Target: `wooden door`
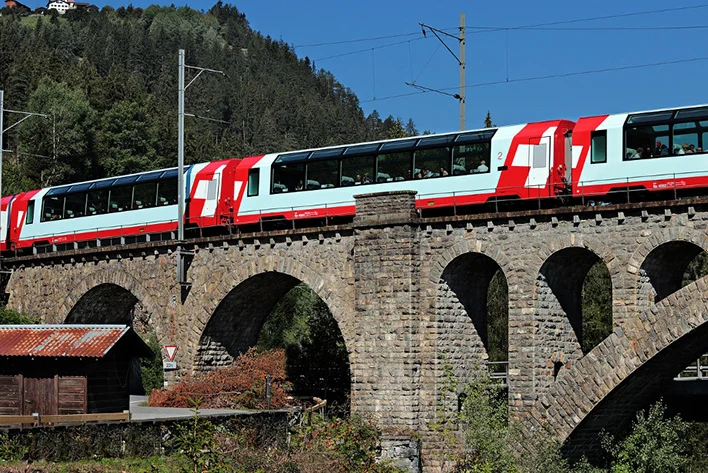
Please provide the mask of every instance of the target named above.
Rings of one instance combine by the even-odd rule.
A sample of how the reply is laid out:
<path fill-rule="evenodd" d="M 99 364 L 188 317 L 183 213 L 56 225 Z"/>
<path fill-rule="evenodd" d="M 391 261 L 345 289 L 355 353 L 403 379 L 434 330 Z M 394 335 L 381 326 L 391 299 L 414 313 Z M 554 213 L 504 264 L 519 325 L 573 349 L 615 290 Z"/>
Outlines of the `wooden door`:
<path fill-rule="evenodd" d="M 45 415 L 57 415 L 57 400 L 54 377 L 48 378 L 30 378 L 28 377 L 24 379 L 24 396 L 23 415 L 30 415 L 35 412 Z"/>

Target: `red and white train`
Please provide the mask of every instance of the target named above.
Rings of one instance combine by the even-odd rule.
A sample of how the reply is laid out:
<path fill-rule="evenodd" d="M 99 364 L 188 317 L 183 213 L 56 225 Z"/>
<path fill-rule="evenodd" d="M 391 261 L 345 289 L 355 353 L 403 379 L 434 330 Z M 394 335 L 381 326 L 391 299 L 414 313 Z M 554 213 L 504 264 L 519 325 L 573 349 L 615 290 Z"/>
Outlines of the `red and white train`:
<path fill-rule="evenodd" d="M 185 168 L 185 226 L 213 232 L 236 226 L 242 228 L 274 220 L 305 220 L 354 216 L 355 210 L 354 195 L 377 191 L 417 190 L 420 209 L 468 206 L 506 200 L 521 202 L 569 200 L 639 190 L 649 192 L 708 187 L 708 105 L 580 118 L 577 122 L 557 120 L 488 129 L 423 136 L 241 158 L 192 165 Z M 34 190 L 2 198 L 0 221 L 0 248 L 4 251 L 25 251 L 34 246 L 71 244 L 118 238 L 138 238 L 142 235 L 168 234 L 177 228 L 177 170 L 173 168 Z"/>

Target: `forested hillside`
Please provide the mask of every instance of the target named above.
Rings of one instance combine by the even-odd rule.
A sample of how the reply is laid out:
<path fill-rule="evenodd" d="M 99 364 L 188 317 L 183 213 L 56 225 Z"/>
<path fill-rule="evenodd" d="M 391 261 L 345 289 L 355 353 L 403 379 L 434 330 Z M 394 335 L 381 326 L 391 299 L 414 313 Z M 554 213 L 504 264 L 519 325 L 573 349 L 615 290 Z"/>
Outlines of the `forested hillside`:
<path fill-rule="evenodd" d="M 205 14 L 188 8 L 152 6 L 145 9 L 104 7 L 100 12 L 69 11 L 66 15 L 20 16 L 5 8 L 0 19 L 0 88 L 5 89 L 5 108 L 46 113 L 49 119 L 33 117 L 5 135 L 5 148 L 14 152 L 5 154 L 4 194 L 49 185 L 176 165 L 177 149 L 177 50 L 186 49 L 187 63 L 225 71 L 226 76 L 204 74 L 187 90 L 186 112 L 228 122 L 224 124 L 187 117 L 186 122 L 186 161 L 197 162 L 262 153 L 405 135 L 416 131 L 411 120 L 406 127 L 397 118 L 380 119 L 376 111 L 366 118 L 354 93 L 336 80 L 330 72 L 316 69 L 308 58 L 298 58 L 286 41 L 268 38 L 251 29 L 245 17 L 236 8 L 219 2 Z"/>

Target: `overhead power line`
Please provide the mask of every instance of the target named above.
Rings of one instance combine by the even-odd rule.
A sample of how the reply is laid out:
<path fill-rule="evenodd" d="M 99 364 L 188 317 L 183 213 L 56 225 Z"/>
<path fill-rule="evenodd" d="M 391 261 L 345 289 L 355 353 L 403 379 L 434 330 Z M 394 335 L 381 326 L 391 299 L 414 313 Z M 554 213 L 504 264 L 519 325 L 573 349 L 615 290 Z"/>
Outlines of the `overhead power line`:
<path fill-rule="evenodd" d="M 471 31 L 467 34 L 473 33 L 475 34 L 498 31 L 526 29 L 542 29 L 544 27 L 567 24 L 621 18 L 696 9 L 707 8 L 708 4 L 695 5 L 624 13 L 592 17 L 577 18 L 541 23 L 527 25 L 507 26 L 490 26 L 468 25 L 467 28 L 479 31 Z M 296 45 L 292 47 L 296 48 L 317 47 L 356 43 L 406 37 L 411 37 L 420 35 L 420 31 L 413 32 L 371 37 L 367 37 L 344 40 Z M 638 29 L 657 30 L 706 29 L 708 26 L 699 25 L 693 26 L 662 26 L 659 25 L 651 27 L 628 27 L 606 28 L 612 30 L 629 30 Z M 595 28 L 572 28 L 571 30 L 592 30 Z M 444 28 L 447 31 L 453 31 L 459 29 L 456 27 Z M 558 28 L 557 30 L 565 31 L 565 29 Z M 354 54 L 357 52 L 345 53 L 348 54 Z M 597 28 L 604 30 L 605 28 Z"/>
<path fill-rule="evenodd" d="M 699 57 L 658 62 L 615 67 L 571 72 L 526 77 L 469 84 L 464 87 L 469 88 L 476 88 L 513 83 L 547 80 L 551 79 L 586 75 L 636 69 L 647 68 L 704 61 L 708 61 L 708 56 Z M 369 100 L 361 100 L 362 103 L 372 102 L 404 97 L 426 93 L 428 91 L 417 91 L 406 93 L 387 96 Z M 442 91 L 456 90 L 459 87 L 447 87 L 436 89 Z"/>

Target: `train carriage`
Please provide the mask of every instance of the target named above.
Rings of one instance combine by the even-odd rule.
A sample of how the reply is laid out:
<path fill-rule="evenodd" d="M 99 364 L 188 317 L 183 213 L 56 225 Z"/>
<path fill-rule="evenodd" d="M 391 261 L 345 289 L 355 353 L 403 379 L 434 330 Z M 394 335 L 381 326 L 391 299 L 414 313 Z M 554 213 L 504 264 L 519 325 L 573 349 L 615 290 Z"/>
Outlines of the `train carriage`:
<path fill-rule="evenodd" d="M 649 192 L 694 189 L 708 187 L 708 156 L 704 151 L 708 141 L 708 106 L 694 106 L 681 108 L 588 117 L 578 119 L 573 135 L 573 167 L 572 176 L 574 196 L 601 196 L 616 193 L 643 191 Z"/>
<path fill-rule="evenodd" d="M 460 132 L 430 135 L 239 158 L 185 166 L 185 228 L 198 229 L 200 233 L 233 231 L 233 226 L 243 228 L 274 220 L 296 221 L 353 216 L 356 212 L 354 198 L 357 194 L 401 190 L 416 190 L 419 210 L 473 205 L 506 200 L 516 202 L 548 200 L 559 206 L 561 194 L 565 203 L 591 196 L 607 196 L 639 190 L 646 192 L 687 190 L 708 188 L 708 169 L 704 150 L 708 142 L 708 105 L 663 110 L 585 117 L 577 121 L 557 120 Z M 77 241 L 95 245 L 134 241 L 145 235 L 173 238 L 177 225 L 177 169 L 171 168 L 35 190 L 2 198 L 0 221 L 0 241 L 3 251 L 23 251 L 38 246 L 74 247 Z"/>

